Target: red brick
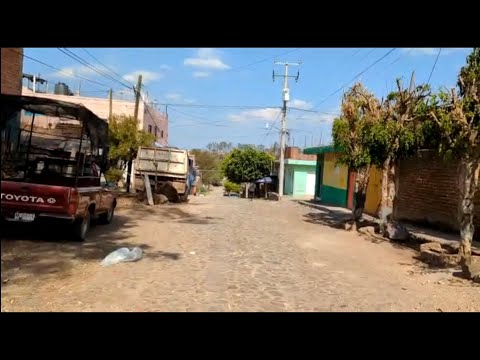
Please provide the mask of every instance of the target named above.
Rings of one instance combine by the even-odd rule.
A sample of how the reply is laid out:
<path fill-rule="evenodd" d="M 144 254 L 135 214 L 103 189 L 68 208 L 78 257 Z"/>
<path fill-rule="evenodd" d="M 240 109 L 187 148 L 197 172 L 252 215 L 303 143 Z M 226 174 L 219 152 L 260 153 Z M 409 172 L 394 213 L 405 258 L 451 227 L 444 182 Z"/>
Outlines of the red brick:
<path fill-rule="evenodd" d="M 301 149 L 297 147 L 286 147 L 285 150 L 285 158 L 287 159 L 300 160 L 307 160 L 316 161 L 317 159 L 316 155 L 311 155 L 303 154 Z"/>
<path fill-rule="evenodd" d="M 458 162 L 449 162 L 442 160 L 434 151 L 422 151 L 417 156 L 401 160 L 399 168 L 399 185 L 395 215 L 397 219 L 410 221 L 415 223 L 432 225 L 441 229 L 458 231 L 459 227 L 457 216 L 457 209 L 459 198 L 459 194 L 457 182 Z M 474 222 L 477 230 L 474 234 L 477 239 L 480 235 L 480 191 L 475 198 L 475 217 Z"/>
<path fill-rule="evenodd" d="M 1 94 L 13 94 L 20 95 L 22 87 L 23 59 L 23 48 L 1 48 Z"/>

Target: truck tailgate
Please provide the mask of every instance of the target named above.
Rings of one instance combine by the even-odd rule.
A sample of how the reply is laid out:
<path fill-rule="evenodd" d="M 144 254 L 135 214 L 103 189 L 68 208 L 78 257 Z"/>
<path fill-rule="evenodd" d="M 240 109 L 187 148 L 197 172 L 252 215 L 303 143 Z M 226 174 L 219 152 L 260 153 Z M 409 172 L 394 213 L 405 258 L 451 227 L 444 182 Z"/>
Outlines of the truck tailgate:
<path fill-rule="evenodd" d="M 9 210 L 21 210 L 29 212 L 65 213 L 68 211 L 69 199 L 71 189 L 67 187 L 47 185 L 10 181 L 1 181 L 1 204 L 2 212 Z"/>

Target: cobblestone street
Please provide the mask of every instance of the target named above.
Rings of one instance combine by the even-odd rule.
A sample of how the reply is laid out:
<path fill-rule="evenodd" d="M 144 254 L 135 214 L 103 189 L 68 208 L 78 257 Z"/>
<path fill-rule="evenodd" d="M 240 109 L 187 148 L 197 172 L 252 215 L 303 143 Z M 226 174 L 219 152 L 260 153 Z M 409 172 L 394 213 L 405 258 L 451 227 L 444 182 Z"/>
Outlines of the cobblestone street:
<path fill-rule="evenodd" d="M 316 211 L 287 199 L 277 202 L 222 197 L 218 189 L 206 196 L 194 198 L 187 204 L 157 206 L 153 209 L 142 205 L 120 206 L 113 224 L 93 227 L 89 240 L 81 245 L 60 239 L 2 240 L 2 311 L 480 311 L 480 287 L 453 276 L 451 271 L 430 271 L 415 260 L 416 251 L 386 242 L 376 243 L 359 235 L 309 221 Z M 144 248 L 144 258 L 138 262 L 120 264 L 104 268 L 98 264 L 108 253 L 123 246 Z"/>

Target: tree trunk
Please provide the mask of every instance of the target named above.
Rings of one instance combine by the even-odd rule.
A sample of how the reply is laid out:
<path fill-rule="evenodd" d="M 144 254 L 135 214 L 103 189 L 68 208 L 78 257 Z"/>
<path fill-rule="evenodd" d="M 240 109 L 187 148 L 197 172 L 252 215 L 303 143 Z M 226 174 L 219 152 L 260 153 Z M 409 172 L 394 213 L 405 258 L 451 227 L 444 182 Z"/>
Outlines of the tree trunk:
<path fill-rule="evenodd" d="M 386 226 L 388 222 L 391 218 L 396 197 L 395 164 L 391 158 L 387 158 L 383 165 L 382 174 L 382 188 L 380 222 L 380 230 L 384 235 Z"/>
<path fill-rule="evenodd" d="M 131 180 L 132 164 L 132 160 L 130 160 L 128 161 L 127 172 L 126 190 L 127 193 L 131 192 L 130 191 Z"/>
<path fill-rule="evenodd" d="M 459 249 L 459 254 L 464 262 L 469 262 L 471 258 L 471 247 L 475 228 L 473 224 L 474 212 L 474 197 L 478 186 L 479 174 L 479 160 L 461 160 L 459 167 L 459 183 L 460 199 L 458 209 L 458 217 L 460 228 L 461 243 Z"/>
<path fill-rule="evenodd" d="M 352 210 L 352 225 L 351 230 L 358 230 L 363 214 L 366 200 L 366 196 L 368 187 L 370 172 L 370 164 L 366 167 L 358 170 L 355 177 L 355 188 L 354 195 L 355 199 L 354 206 Z"/>

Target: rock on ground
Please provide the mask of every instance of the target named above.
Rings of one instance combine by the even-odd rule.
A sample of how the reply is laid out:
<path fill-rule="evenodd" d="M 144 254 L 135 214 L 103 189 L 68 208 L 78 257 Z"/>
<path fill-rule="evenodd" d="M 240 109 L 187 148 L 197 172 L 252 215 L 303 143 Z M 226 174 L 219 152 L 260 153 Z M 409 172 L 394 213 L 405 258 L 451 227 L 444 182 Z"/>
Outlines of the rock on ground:
<path fill-rule="evenodd" d="M 347 232 L 328 225 L 329 214 L 297 204 L 286 197 L 279 201 L 235 201 L 223 196 L 220 188 L 203 198 L 195 197 L 188 203 L 151 207 L 139 204 L 126 208 L 118 207 L 112 224 L 92 227 L 90 236 L 85 243 L 77 244 L 67 241 L 67 232 L 56 231 L 56 241 L 35 241 L 36 233 L 1 242 L 2 279 L 9 279 L 1 288 L 1 311 L 120 311 L 208 311 L 239 312 L 274 311 L 437 311 L 480 311 L 480 285 L 453 276 L 451 271 L 431 271 L 418 265 L 415 259 L 417 252 L 385 241 L 377 242 L 353 232 Z M 111 267 L 100 267 L 98 262 L 116 248 L 137 246 L 145 250 L 143 260 L 136 262 L 119 264 Z M 46 231 L 45 238 L 52 239 L 52 231 Z"/>
<path fill-rule="evenodd" d="M 169 201 L 168 197 L 162 194 L 154 194 L 154 204 L 164 204 L 169 202 Z"/>
<path fill-rule="evenodd" d="M 405 226 L 400 223 L 390 221 L 386 224 L 385 233 L 386 237 L 391 240 L 402 241 L 406 241 L 409 239 L 410 235 L 408 230 Z"/>

